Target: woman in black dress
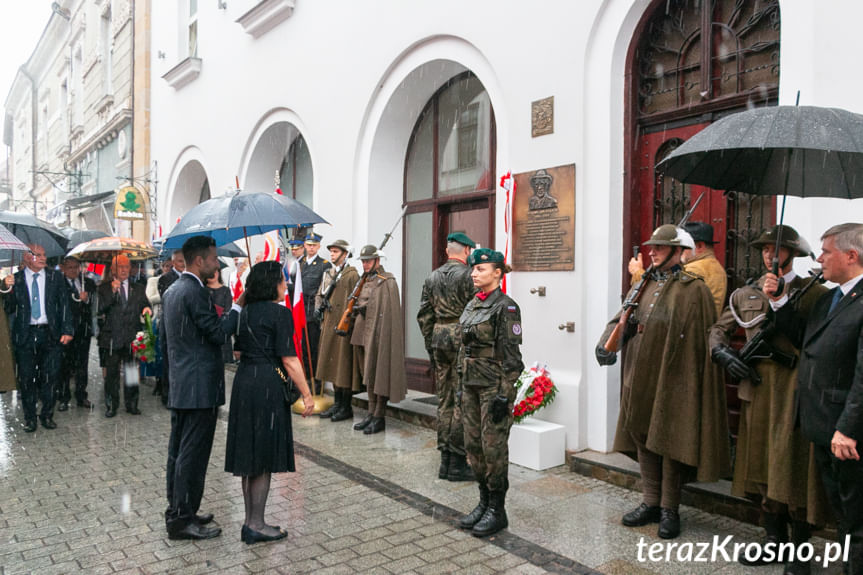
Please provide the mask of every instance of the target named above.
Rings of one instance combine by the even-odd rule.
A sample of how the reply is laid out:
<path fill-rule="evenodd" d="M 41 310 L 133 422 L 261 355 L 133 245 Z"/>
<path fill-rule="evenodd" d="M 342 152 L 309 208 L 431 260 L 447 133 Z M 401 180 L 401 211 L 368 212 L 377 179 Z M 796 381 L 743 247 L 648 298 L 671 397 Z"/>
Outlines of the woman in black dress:
<path fill-rule="evenodd" d="M 284 302 L 286 284 L 279 262 L 267 261 L 255 265 L 249 274 L 245 294 L 245 306 L 240 317 L 239 331 L 236 340 L 236 350 L 241 352 L 240 364 L 233 383 L 228 424 L 225 470 L 241 477 L 246 511 L 240 538 L 247 544 L 280 539 L 287 535 L 277 526 L 267 525 L 263 520 L 272 472 L 295 471 L 290 413 L 284 399 L 282 376 L 276 371 L 277 365 L 301 392 L 305 409 L 303 416 L 310 415 L 315 407 L 293 344 L 293 324 L 291 312 L 278 302 Z"/>

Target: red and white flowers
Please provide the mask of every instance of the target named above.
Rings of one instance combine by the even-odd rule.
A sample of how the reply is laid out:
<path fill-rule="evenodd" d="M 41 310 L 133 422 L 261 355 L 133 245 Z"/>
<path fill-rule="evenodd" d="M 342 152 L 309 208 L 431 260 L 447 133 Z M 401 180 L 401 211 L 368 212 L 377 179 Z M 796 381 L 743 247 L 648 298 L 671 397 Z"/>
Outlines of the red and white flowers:
<path fill-rule="evenodd" d="M 538 361 L 530 369 L 523 371 L 515 385 L 517 393 L 513 409 L 514 423 L 518 423 L 527 417 L 532 415 L 552 402 L 557 391 L 550 377 L 550 373 L 545 365 L 540 367 Z"/>

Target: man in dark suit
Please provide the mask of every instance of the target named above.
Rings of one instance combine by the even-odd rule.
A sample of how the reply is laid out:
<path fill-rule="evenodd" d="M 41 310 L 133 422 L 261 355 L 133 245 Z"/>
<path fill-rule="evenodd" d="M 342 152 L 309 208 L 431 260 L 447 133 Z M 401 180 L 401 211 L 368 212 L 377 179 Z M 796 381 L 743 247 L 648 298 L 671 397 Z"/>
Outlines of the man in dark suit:
<path fill-rule="evenodd" d="M 225 403 L 224 367 L 221 350 L 237 327 L 240 308 L 245 299 L 243 294 L 230 311 L 219 316 L 204 283 L 220 270 L 213 238 L 195 235 L 182 246 L 187 269 L 163 296 L 163 317 L 161 333 L 167 344 L 167 356 L 163 359 L 170 368 L 171 385 L 169 390 L 168 407 L 172 410 L 166 474 L 168 507 L 165 513 L 166 526 L 170 539 L 206 539 L 218 536 L 222 529 L 203 527 L 214 518 L 211 514 L 198 515 L 204 488 L 206 471 L 212 447 L 219 407 Z"/>
<path fill-rule="evenodd" d="M 825 490 L 837 520 L 841 544 L 850 537 L 850 554 L 846 574 L 863 575 L 863 463 L 860 459 L 860 440 L 863 436 L 863 259 L 863 224 L 847 223 L 830 228 L 822 235 L 822 253 L 817 260 L 822 266 L 825 279 L 840 284 L 817 300 L 807 319 L 797 310 L 786 307 L 787 295 L 773 296 L 778 284 L 776 276 L 768 274 L 763 289 L 777 311 L 777 329 L 792 336 L 802 351 L 799 365 L 796 404 L 803 435 L 813 442 L 815 457 Z M 808 563 L 797 566 L 793 573 L 808 573 Z"/>
<path fill-rule="evenodd" d="M 312 371 L 309 375 L 309 381 L 313 379 L 317 364 L 321 325 L 320 320 L 316 318 L 314 313 L 316 296 L 320 287 L 324 272 L 333 266 L 329 261 L 317 255 L 322 237 L 311 231 L 306 237 L 304 242 L 305 252 L 305 257 L 300 259 L 299 265 L 301 269 L 304 303 L 306 317 L 308 337 L 312 364 Z M 321 381 L 315 379 L 314 393 L 319 393 Z"/>
<path fill-rule="evenodd" d="M 98 314 L 104 317 L 102 328 L 97 339 L 104 360 L 105 374 L 105 391 L 106 417 L 115 417 L 119 403 L 120 370 L 124 369 L 126 378 L 136 373 L 138 367 L 132 354 L 131 345 L 141 327 L 141 315 L 152 313 L 145 291 L 145 286 L 129 281 L 131 264 L 127 256 L 120 254 L 111 261 L 112 281 L 102 283 L 98 289 L 99 302 L 98 307 Z M 123 392 L 126 411 L 131 414 L 138 415 L 139 384 L 136 377 L 134 381 L 126 380 Z"/>
<path fill-rule="evenodd" d="M 162 274 L 158 281 L 157 287 L 160 297 L 163 297 L 165 292 L 180 276 L 185 269 L 185 261 L 181 250 L 175 250 L 172 254 L 171 262 L 173 269 Z"/>
<path fill-rule="evenodd" d="M 95 282 L 81 274 L 80 261 L 73 257 L 66 257 L 63 261 L 61 270 L 69 291 L 69 304 L 74 326 L 74 336 L 72 342 L 63 349 L 61 376 L 58 382 L 58 411 L 67 411 L 71 397 L 71 379 L 75 378 L 75 398 L 78 407 L 91 408 L 91 403 L 87 398 L 88 371 L 89 355 L 92 334 L 91 297 L 96 291 Z"/>
<path fill-rule="evenodd" d="M 72 341 L 74 331 L 68 293 L 61 274 L 46 267 L 45 249 L 40 245 L 32 244 L 29 252 L 23 255 L 23 269 L 4 279 L 5 287 L 13 290 L 6 294 L 4 304 L 8 316 L 14 316 L 11 332 L 18 372 L 18 386 L 25 417 L 25 432 L 34 432 L 37 427 L 36 401 L 41 398 L 42 406 L 39 416 L 45 429 L 56 429 L 56 423 L 52 420 L 55 401 L 54 386 L 59 377 L 63 347 Z"/>

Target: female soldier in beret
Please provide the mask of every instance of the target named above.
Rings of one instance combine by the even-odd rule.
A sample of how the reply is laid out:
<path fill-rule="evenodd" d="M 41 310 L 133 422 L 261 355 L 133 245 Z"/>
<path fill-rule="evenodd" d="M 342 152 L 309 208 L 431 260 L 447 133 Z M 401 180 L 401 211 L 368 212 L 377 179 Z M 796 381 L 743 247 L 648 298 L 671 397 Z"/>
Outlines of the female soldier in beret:
<path fill-rule="evenodd" d="M 523 365 L 519 346 L 523 340 L 519 306 L 499 288 L 503 274 L 511 271 L 500 252 L 482 248 L 472 252 L 468 262 L 473 268 L 471 276 L 478 293 L 466 306 L 460 318 L 462 341 L 459 357 L 461 396 L 466 453 L 479 485 L 480 502 L 472 512 L 460 520 L 460 526 L 478 537 L 489 536 L 507 527 L 508 523 L 504 507 L 505 495 L 508 488 L 508 438 L 513 419 L 512 413 L 515 396 L 514 385 L 523 370 Z"/>

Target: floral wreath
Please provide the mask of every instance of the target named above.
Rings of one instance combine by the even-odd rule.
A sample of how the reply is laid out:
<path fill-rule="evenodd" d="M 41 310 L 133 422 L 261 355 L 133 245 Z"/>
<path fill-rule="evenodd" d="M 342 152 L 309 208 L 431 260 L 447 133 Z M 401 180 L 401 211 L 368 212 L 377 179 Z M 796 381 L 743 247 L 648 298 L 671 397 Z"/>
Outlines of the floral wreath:
<path fill-rule="evenodd" d="M 535 413 L 552 402 L 556 394 L 556 388 L 550 377 L 550 373 L 546 366 L 540 367 L 538 361 L 529 369 L 522 372 L 514 387 L 517 393 L 513 410 L 514 423 L 518 423 Z"/>
<path fill-rule="evenodd" d="M 152 324 L 152 320 L 149 314 L 145 314 L 145 323 L 144 330 L 137 332 L 135 339 L 131 342 L 131 348 L 135 357 L 143 363 L 150 363 L 154 361 L 156 356 L 155 349 L 155 337 Z"/>

